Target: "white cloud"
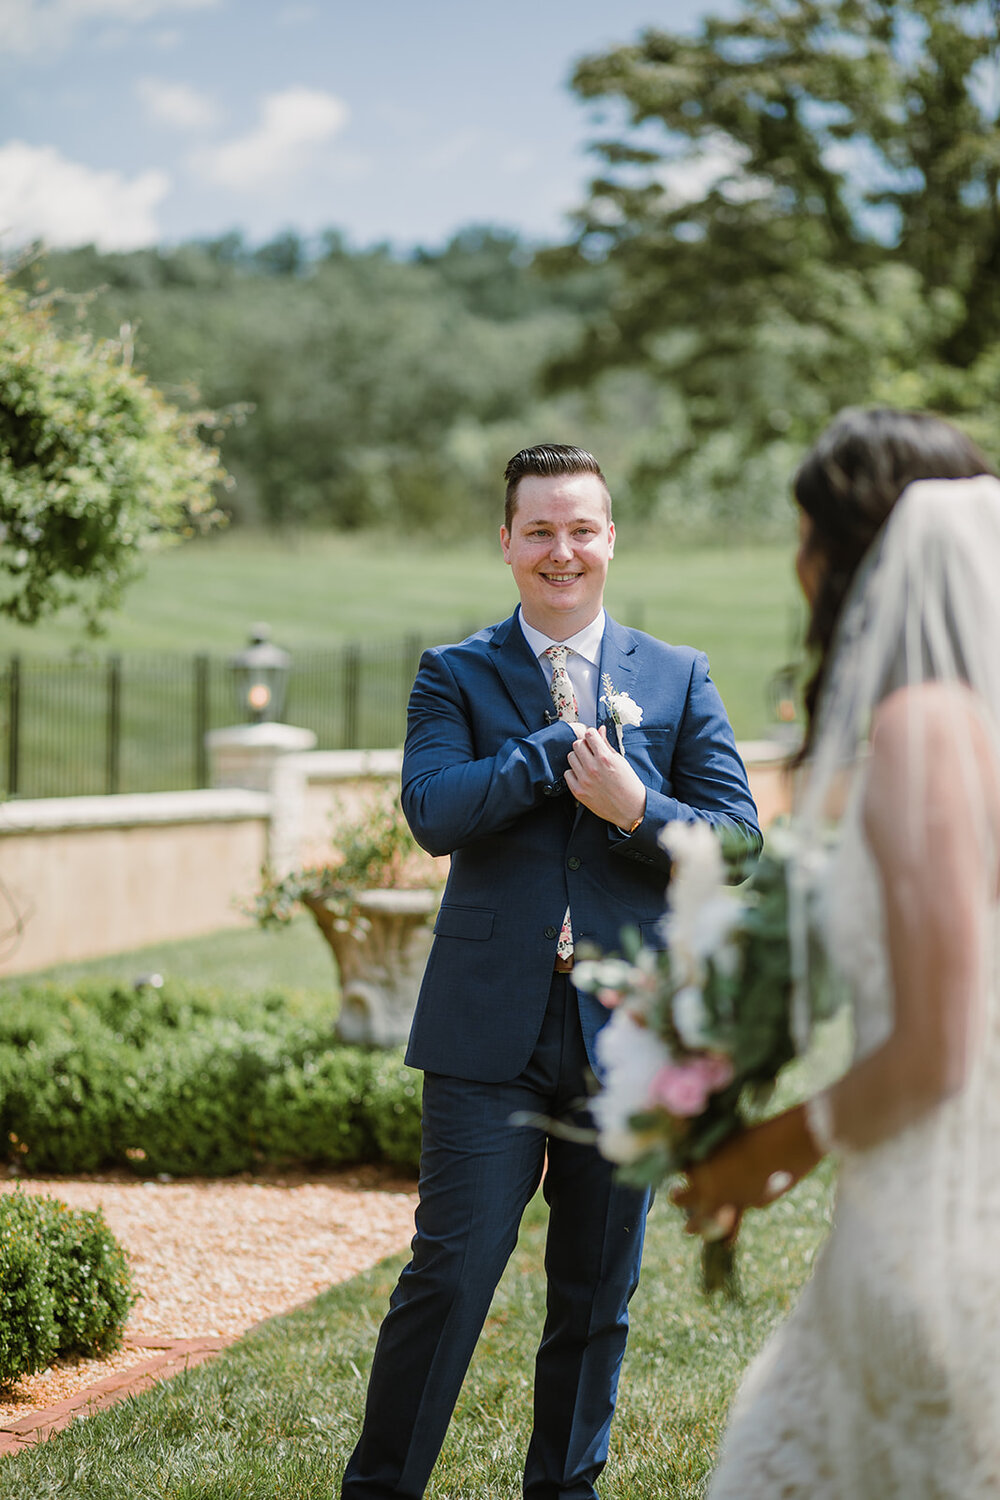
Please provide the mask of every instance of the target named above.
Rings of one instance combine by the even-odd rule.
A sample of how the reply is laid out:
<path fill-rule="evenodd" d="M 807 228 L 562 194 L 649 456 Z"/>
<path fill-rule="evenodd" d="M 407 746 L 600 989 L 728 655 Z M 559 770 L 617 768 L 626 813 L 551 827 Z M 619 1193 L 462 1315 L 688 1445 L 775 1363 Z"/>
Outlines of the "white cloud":
<path fill-rule="evenodd" d="M 97 170 L 66 158 L 51 146 L 36 147 L 16 140 L 0 147 L 0 233 L 18 243 L 38 238 L 53 246 L 73 246 L 92 242 L 102 249 L 130 249 L 156 242 L 160 238 L 155 209 L 171 188 L 170 178 L 159 170 L 148 170 L 129 180 L 116 170 Z"/>
<path fill-rule="evenodd" d="M 142 23 L 165 12 L 205 9 L 218 4 L 220 0 L 0 0 L 0 52 L 29 53 L 42 49 L 65 46 L 79 26 L 89 21 L 108 21 L 128 24 Z"/>
<path fill-rule="evenodd" d="M 135 89 L 149 116 L 156 121 L 184 130 L 204 129 L 213 125 L 218 117 L 218 108 L 213 100 L 185 83 L 175 83 L 150 77 L 137 80 Z"/>
<path fill-rule="evenodd" d="M 257 187 L 263 181 L 291 174 L 307 166 L 314 149 L 337 134 L 349 118 L 349 110 L 341 100 L 327 92 L 296 86 L 264 97 L 258 125 L 245 135 L 215 147 L 200 151 L 191 159 L 195 169 L 213 183 L 235 190 Z"/>

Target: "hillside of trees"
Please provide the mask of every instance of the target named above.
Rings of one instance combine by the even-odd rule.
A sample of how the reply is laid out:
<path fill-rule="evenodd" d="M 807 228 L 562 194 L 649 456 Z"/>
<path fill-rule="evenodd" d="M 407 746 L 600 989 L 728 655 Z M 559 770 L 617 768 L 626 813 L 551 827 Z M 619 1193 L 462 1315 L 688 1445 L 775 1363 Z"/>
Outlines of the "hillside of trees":
<path fill-rule="evenodd" d="M 600 164 L 570 244 L 537 248 L 498 227 L 469 227 L 440 249 L 350 248 L 334 230 L 309 247 L 291 232 L 256 248 L 239 237 L 110 256 L 87 249 L 51 254 L 19 271 L 20 284 L 60 289 L 59 316 L 101 336 L 132 340 L 135 364 L 174 401 L 202 402 L 219 414 L 223 459 L 236 484 L 223 500 L 236 522 L 425 531 L 445 539 L 496 524 L 504 462 L 517 447 L 542 438 L 582 443 L 600 455 L 621 512 L 679 536 L 788 534 L 788 480 L 805 447 L 841 405 L 877 402 L 933 408 L 955 418 L 1000 461 L 996 400 L 1000 370 L 1000 83 L 996 7 L 977 0 L 742 0 L 724 19 L 708 17 L 694 36 L 658 30 L 577 64 L 572 87 L 606 113 L 607 129 L 594 148 Z"/>
<path fill-rule="evenodd" d="M 572 348 L 607 298 L 605 269 L 585 266 L 543 277 L 531 252 L 515 235 L 493 229 L 469 229 L 438 251 L 398 256 L 387 247 L 351 251 L 331 232 L 317 252 L 291 234 L 254 249 L 234 234 L 216 242 L 102 255 L 91 248 L 51 253 L 21 270 L 19 282 L 58 291 L 59 316 L 100 336 L 131 339 L 134 361 L 173 401 L 199 403 L 217 412 L 223 461 L 236 484 L 221 500 L 236 521 L 283 525 L 319 524 L 345 529 L 392 526 L 404 537 L 415 526 L 452 538 L 461 530 L 499 522 L 504 464 L 517 447 L 544 438 L 585 443 L 598 451 L 614 478 L 620 506 L 650 505 L 654 497 L 632 497 L 627 480 L 643 424 L 655 420 L 657 403 L 652 381 L 616 373 L 593 392 L 545 393 L 543 372 L 554 359 Z"/>

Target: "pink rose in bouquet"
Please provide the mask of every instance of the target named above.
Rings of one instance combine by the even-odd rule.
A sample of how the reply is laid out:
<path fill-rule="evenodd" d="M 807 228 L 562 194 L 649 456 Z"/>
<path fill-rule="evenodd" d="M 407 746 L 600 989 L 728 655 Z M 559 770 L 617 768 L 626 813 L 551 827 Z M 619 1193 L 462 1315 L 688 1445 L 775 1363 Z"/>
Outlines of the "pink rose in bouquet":
<path fill-rule="evenodd" d="M 669 1114 L 683 1118 L 699 1117 L 704 1112 L 711 1094 L 727 1087 L 734 1077 L 733 1065 L 728 1058 L 718 1053 L 707 1053 L 664 1065 L 654 1077 L 648 1096 L 649 1104 L 665 1109 Z"/>

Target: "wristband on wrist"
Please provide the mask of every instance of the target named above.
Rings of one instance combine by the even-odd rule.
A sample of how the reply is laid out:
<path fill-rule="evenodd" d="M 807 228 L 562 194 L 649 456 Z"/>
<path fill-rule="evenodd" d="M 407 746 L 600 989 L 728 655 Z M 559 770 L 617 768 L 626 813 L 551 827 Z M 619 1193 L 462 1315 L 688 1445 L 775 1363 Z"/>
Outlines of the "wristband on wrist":
<path fill-rule="evenodd" d="M 621 832 L 627 835 L 631 835 L 636 831 L 643 821 L 646 813 L 642 812 L 628 828 L 620 828 Z"/>

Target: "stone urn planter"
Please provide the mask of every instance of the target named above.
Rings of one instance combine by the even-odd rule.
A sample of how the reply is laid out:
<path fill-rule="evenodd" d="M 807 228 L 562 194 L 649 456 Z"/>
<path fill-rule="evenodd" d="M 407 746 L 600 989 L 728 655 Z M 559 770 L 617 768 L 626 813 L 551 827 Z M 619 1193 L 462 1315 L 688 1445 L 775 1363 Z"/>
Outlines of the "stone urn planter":
<path fill-rule="evenodd" d="M 297 909 L 307 908 L 332 951 L 339 976 L 342 1003 L 335 1033 L 342 1042 L 390 1048 L 406 1042 L 432 937 L 432 924 L 444 878 L 441 862 L 417 847 L 400 809 L 398 796 L 386 787 L 366 790 L 339 813 L 331 833 L 331 859 L 324 863 L 296 866 L 279 874 L 265 867 L 260 888 L 245 908 L 263 926 L 288 924 Z"/>
<path fill-rule="evenodd" d="M 344 916 L 339 903 L 332 907 L 321 894 L 304 895 L 301 903 L 308 908 L 333 951 L 340 976 L 341 1006 L 335 1033 L 345 1043 L 390 1047 L 406 1042 L 432 935 L 432 920 L 440 895 L 433 889 L 386 889 L 360 891 L 353 896 L 351 912 Z"/>

